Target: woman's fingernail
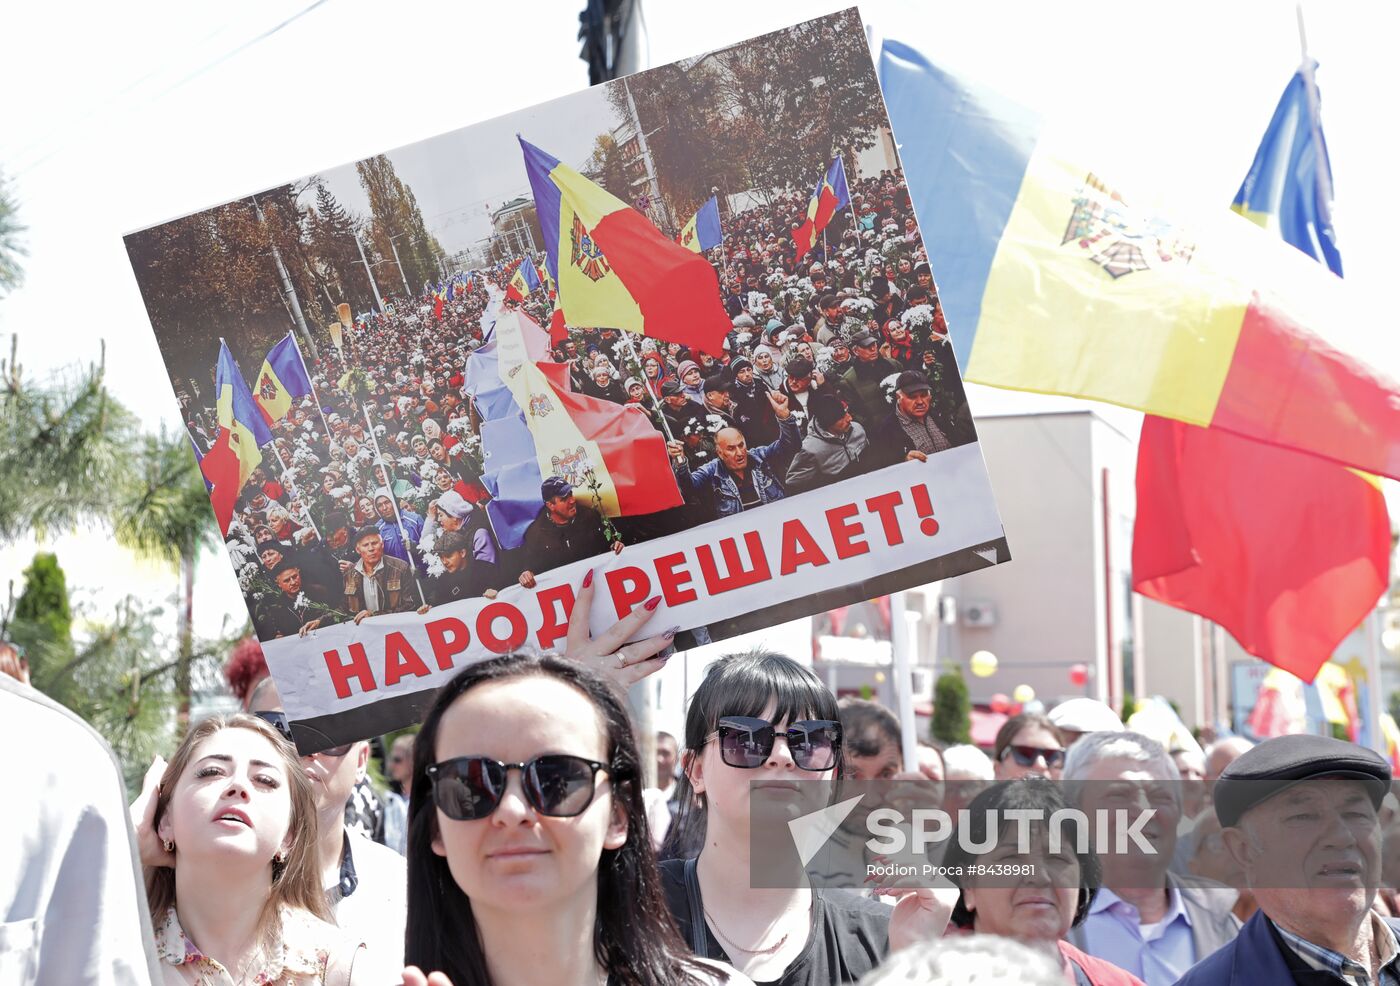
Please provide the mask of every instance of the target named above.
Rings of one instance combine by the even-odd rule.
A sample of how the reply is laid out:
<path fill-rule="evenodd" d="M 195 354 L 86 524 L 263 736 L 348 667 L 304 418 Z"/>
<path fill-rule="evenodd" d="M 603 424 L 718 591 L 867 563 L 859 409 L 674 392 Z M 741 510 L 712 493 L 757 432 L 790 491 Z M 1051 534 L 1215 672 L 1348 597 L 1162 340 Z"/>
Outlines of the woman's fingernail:
<path fill-rule="evenodd" d="M 593 570 L 589 569 L 586 573 L 582 583 L 582 588 L 590 588 L 593 577 Z"/>
<path fill-rule="evenodd" d="M 651 597 L 644 605 L 644 608 L 648 611 L 654 611 L 659 605 L 661 601 L 660 595 Z"/>

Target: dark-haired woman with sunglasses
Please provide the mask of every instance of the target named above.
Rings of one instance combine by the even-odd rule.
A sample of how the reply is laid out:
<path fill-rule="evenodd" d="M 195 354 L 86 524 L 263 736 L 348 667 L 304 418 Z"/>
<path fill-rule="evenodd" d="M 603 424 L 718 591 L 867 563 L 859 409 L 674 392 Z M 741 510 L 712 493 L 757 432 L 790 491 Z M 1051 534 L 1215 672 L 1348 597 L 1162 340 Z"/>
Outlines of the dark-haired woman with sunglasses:
<path fill-rule="evenodd" d="M 810 670 L 779 654 L 757 653 L 729 657 L 712 664 L 692 699 L 687 717 L 685 771 L 679 796 L 682 808 L 662 856 L 688 833 L 703 844 L 696 859 L 669 858 L 661 864 L 667 901 L 683 934 L 697 954 L 729 962 L 754 980 L 792 986 L 821 986 L 853 982 L 877 966 L 889 950 L 943 933 L 953 903 L 931 890 L 906 891 L 894 909 L 849 891 L 751 888 L 749 814 L 751 781 L 795 782 L 832 779 L 841 773 L 842 737 L 836 699 Z"/>
<path fill-rule="evenodd" d="M 1060 779 L 1066 756 L 1062 735 L 1052 721 L 1045 715 L 1034 713 L 1020 713 L 1008 719 L 998 731 L 994 744 L 994 769 L 996 779 L 1004 781 L 1036 776 Z"/>
<path fill-rule="evenodd" d="M 443 986 L 678 986 L 684 984 L 750 983 L 731 969 L 691 957 L 666 913 L 646 822 L 639 754 L 624 702 L 607 679 L 577 662 L 553 656 L 506 655 L 467 667 L 441 690 L 415 741 L 408 838 L 409 906 L 405 984 Z"/>

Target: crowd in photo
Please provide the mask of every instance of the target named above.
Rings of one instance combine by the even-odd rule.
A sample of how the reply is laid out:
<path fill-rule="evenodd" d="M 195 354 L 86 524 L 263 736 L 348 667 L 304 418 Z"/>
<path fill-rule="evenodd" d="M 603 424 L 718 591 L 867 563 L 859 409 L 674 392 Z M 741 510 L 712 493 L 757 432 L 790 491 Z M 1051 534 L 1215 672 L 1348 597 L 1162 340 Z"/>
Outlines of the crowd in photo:
<path fill-rule="evenodd" d="M 575 392 L 637 410 L 666 440 L 673 476 L 685 506 L 651 515 L 605 519 L 563 476 L 543 476 L 538 515 L 517 544 L 499 536 L 491 517 L 479 418 L 466 387 L 472 355 L 486 340 L 504 288 L 522 261 L 547 271 L 542 259 L 520 258 L 428 290 L 423 297 L 360 316 L 340 347 L 326 345 L 306 363 L 314 391 L 271 425 L 273 440 L 241 495 L 227 541 L 260 640 L 288 636 L 377 614 L 421 610 L 462 598 L 491 597 L 511 583 L 530 587 L 540 572 L 867 473 L 976 440 L 926 254 L 900 172 L 884 172 L 853 183 L 850 206 L 836 215 L 809 252 L 799 253 L 791 232 L 808 206 L 802 195 L 751 204 L 723 215 L 724 243 L 709 254 L 732 326 L 716 353 L 607 328 L 572 328 L 553 340 L 549 358 L 566 366 Z M 513 304 L 544 327 L 555 311 L 551 280 Z M 187 426 L 202 452 L 218 434 L 213 408 L 191 410 Z"/>

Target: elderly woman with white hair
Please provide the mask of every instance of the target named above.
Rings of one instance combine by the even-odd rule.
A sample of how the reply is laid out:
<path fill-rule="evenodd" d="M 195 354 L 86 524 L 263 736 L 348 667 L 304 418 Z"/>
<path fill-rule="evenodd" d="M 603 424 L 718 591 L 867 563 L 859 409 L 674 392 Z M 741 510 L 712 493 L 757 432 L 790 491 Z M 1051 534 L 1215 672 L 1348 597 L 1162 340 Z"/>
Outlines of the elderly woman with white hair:
<path fill-rule="evenodd" d="M 500 583 L 493 577 L 498 565 L 499 553 L 489 525 L 478 521 L 484 520 L 477 512 L 482 508 L 474 507 L 455 487 L 449 489 L 428 507 L 428 517 L 423 530 L 421 544 L 425 552 L 434 555 L 441 554 L 434 548 L 443 532 L 461 532 L 470 545 L 465 563 L 477 568 L 481 583 L 491 588 L 500 588 Z M 490 573 L 479 571 L 484 567 L 489 567 Z"/>
<path fill-rule="evenodd" d="M 1084 951 L 1123 968 L 1151 986 L 1171 986 L 1193 965 L 1236 937 L 1240 924 L 1232 912 L 1238 893 L 1205 878 L 1170 871 L 1182 808 L 1179 771 L 1162 745 L 1138 732 L 1090 732 L 1070 747 L 1062 775 L 1070 798 L 1085 812 L 1105 811 L 1110 846 L 1117 842 L 1119 829 L 1136 821 L 1140 812 L 1151 809 L 1152 816 L 1135 830 L 1148 848 L 1136 852 L 1137 840 L 1125 839 L 1128 851 L 1102 853 L 1103 884 L 1084 921 L 1069 934 L 1069 941 Z"/>

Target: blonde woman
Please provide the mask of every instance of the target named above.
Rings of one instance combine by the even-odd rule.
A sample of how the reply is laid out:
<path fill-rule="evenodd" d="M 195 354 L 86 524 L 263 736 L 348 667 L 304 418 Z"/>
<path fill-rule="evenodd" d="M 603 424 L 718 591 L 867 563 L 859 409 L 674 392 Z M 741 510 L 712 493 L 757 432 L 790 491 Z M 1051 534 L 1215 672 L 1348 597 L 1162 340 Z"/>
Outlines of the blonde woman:
<path fill-rule="evenodd" d="M 146 887 L 165 983 L 207 986 L 361 986 L 369 981 L 362 943 L 331 924 L 315 856 L 317 818 L 310 784 L 292 747 L 267 723 L 251 715 L 207 718 L 191 730 L 165 768 L 154 800 L 143 812 L 143 836 L 159 845 L 143 847 Z"/>

